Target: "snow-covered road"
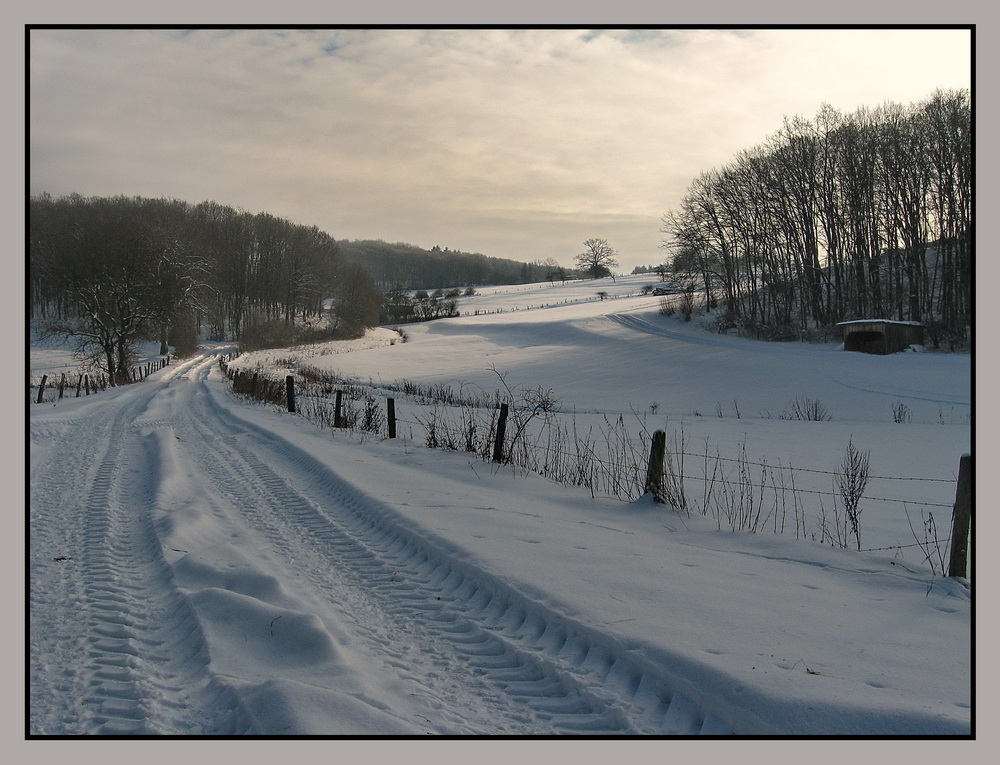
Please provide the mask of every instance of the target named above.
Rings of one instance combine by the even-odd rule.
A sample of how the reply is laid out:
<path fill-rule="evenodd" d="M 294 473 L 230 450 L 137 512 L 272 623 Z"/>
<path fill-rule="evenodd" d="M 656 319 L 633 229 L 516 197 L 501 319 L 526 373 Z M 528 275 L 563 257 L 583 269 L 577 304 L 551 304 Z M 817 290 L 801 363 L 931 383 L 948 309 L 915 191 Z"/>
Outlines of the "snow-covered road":
<path fill-rule="evenodd" d="M 394 523 L 376 499 L 356 489 L 308 451 L 233 414 L 220 392 L 207 384 L 217 358 L 211 354 L 163 370 L 146 382 L 93 397 L 77 405 L 72 418 L 60 418 L 58 407 L 31 420 L 30 610 L 30 732 L 36 734 L 400 734 L 729 733 L 730 726 L 669 689 L 666 680 L 615 649 L 612 637 L 559 626 L 541 605 Z"/>

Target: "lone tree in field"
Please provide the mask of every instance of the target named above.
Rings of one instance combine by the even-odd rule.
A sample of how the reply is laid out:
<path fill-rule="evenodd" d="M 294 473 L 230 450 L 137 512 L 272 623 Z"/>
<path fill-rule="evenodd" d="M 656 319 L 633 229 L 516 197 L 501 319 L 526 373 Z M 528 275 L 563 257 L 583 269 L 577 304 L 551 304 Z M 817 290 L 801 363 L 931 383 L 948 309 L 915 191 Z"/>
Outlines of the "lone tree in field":
<path fill-rule="evenodd" d="M 614 279 L 611 268 L 618 266 L 617 251 L 610 246 L 606 239 L 592 238 L 583 242 L 587 250 L 576 256 L 575 261 L 578 267 L 595 278 L 610 276 Z"/>

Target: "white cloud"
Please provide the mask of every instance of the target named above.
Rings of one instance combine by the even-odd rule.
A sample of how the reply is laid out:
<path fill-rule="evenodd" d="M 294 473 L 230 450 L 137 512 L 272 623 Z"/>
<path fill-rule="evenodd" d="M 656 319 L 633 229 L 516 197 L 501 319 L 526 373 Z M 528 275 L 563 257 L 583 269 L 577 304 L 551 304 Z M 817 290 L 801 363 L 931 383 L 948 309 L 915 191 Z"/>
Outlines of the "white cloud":
<path fill-rule="evenodd" d="M 339 238 L 379 237 L 529 259 L 550 256 L 568 264 L 587 236 L 606 236 L 622 253 L 623 266 L 659 259 L 659 217 L 680 199 L 692 177 L 759 143 L 793 113 L 812 116 L 823 101 L 847 113 L 862 105 L 921 100 L 936 88 L 969 87 L 969 33 L 962 31 L 882 30 L 621 30 L 589 35 L 583 30 L 192 30 L 80 30 L 31 31 L 31 192 L 133 194 L 217 201 L 317 225 Z"/>

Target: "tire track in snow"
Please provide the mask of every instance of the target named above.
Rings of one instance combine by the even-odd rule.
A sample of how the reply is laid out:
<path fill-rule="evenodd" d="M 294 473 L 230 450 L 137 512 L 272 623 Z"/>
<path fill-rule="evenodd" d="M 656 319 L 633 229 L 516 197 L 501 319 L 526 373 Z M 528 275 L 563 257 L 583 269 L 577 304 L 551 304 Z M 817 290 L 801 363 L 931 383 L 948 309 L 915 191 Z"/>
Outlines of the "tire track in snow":
<path fill-rule="evenodd" d="M 459 562 L 391 522 L 387 509 L 348 486 L 304 451 L 217 408 L 206 389 L 197 389 L 192 415 L 183 424 L 197 434 L 184 443 L 214 445 L 195 457 L 251 525 L 311 586 L 351 618 L 371 651 L 416 687 L 427 714 L 434 715 L 438 732 L 456 734 L 726 734 L 730 726 L 702 712 L 685 697 L 671 692 L 668 679 L 630 659 L 614 639 L 564 619 L 483 572 Z"/>
<path fill-rule="evenodd" d="M 263 538 L 316 591 L 352 623 L 352 630 L 383 663 L 388 673 L 396 673 L 412 693 L 409 703 L 417 722 L 430 723 L 437 733 L 453 734 L 550 732 L 544 721 L 532 719 L 532 711 L 499 688 L 488 685 L 483 666 L 473 666 L 478 648 L 470 642 L 468 650 L 458 650 L 473 628 L 468 624 L 448 625 L 436 635 L 415 616 L 421 612 L 442 610 L 444 603 L 414 593 L 412 584 L 393 582 L 394 570 L 371 545 L 315 510 L 307 498 L 246 448 L 232 445 L 246 439 L 247 433 L 231 433 L 223 442 L 215 437 L 214 455 L 201 455 L 198 462 L 212 475 L 218 487 L 240 511 L 255 534 Z M 200 411 L 190 423 L 201 433 L 185 442 L 202 443 L 224 428 L 210 410 Z M 292 479 L 296 485 L 315 479 L 298 474 Z M 441 636 L 453 630 L 459 637 L 448 642 Z"/>
<path fill-rule="evenodd" d="M 248 721 L 230 690 L 216 682 L 197 659 L 205 648 L 198 624 L 175 588 L 150 522 L 153 484 L 141 471 L 148 464 L 145 443 L 135 423 L 149 404 L 192 362 L 140 387 L 127 389 L 91 413 L 76 420 L 66 435 L 72 438 L 32 469 L 31 528 L 32 572 L 43 572 L 32 579 L 31 733 L 42 735 L 152 735 L 212 732 L 248 733 Z M 54 544 L 73 552 L 59 556 L 65 567 L 62 576 L 47 576 L 41 556 L 50 553 Z M 44 607 L 51 597 L 73 609 L 71 613 Z M 72 523 L 48 518 L 54 513 L 74 518 Z"/>

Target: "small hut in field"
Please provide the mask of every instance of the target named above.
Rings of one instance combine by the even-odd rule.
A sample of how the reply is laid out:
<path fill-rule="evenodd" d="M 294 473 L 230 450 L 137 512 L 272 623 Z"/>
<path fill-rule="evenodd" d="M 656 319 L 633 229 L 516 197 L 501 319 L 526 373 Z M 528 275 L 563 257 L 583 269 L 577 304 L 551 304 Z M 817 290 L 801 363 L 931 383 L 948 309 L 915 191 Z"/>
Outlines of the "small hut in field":
<path fill-rule="evenodd" d="M 844 331 L 844 350 L 884 355 L 906 351 L 911 345 L 924 345 L 924 326 L 919 322 L 878 319 L 865 319 L 837 323 Z"/>

